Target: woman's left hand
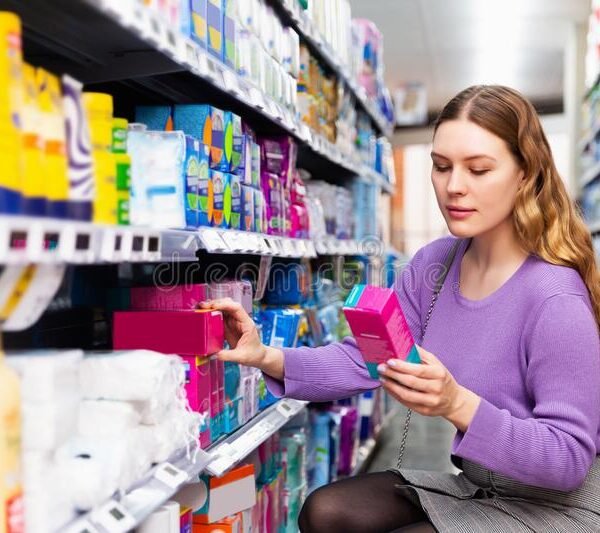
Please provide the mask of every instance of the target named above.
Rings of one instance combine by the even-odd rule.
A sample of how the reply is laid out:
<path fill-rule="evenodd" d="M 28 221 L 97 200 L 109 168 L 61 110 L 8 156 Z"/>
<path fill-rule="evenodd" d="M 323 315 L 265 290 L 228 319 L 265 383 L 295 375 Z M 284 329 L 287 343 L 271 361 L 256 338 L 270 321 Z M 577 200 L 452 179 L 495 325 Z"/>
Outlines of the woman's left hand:
<path fill-rule="evenodd" d="M 386 364 L 378 365 L 383 388 L 402 404 L 416 412 L 426 416 L 440 416 L 447 419 L 462 431 L 466 431 L 477 409 L 480 399 L 476 394 L 459 385 L 449 371 L 435 356 L 417 345 L 421 364 L 410 363 L 397 359 L 391 359 Z"/>

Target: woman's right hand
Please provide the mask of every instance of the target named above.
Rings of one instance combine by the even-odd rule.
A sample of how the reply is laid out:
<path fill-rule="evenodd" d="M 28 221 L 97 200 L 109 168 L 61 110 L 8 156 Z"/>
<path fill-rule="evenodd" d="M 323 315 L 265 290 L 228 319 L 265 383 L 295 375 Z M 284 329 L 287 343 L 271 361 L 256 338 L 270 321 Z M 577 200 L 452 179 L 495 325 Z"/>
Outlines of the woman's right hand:
<path fill-rule="evenodd" d="M 224 298 L 200 303 L 200 308 L 220 310 L 223 314 L 225 333 L 225 338 L 231 349 L 222 350 L 216 355 L 220 360 L 233 362 L 257 368 L 276 379 L 282 380 L 284 376 L 284 356 L 282 351 L 275 348 L 265 346 L 261 341 L 258 331 L 254 322 L 240 304 L 235 302 L 230 298 Z"/>

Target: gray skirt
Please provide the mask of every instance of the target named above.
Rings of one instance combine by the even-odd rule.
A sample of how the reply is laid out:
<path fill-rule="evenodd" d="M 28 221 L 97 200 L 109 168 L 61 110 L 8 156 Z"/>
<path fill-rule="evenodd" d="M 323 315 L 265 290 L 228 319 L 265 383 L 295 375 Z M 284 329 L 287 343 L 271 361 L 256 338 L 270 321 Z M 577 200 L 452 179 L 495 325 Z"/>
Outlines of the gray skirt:
<path fill-rule="evenodd" d="M 600 455 L 595 461 L 582 486 L 571 493 L 529 486 L 493 472 L 467 460 L 462 460 L 462 473 L 454 474 L 405 469 L 399 471 L 407 483 L 399 483 L 397 487 L 406 497 L 423 508 L 434 526 L 439 533 L 532 533 L 577 533 L 600 533 Z"/>

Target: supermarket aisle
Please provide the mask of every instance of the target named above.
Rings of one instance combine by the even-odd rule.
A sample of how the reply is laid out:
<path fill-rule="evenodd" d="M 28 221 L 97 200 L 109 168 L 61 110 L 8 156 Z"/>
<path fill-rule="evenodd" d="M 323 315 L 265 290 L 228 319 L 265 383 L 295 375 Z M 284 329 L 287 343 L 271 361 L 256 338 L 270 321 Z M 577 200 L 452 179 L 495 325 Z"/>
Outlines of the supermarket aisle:
<path fill-rule="evenodd" d="M 451 444 L 455 431 L 453 426 L 443 419 L 425 417 L 413 413 L 403 464 L 407 468 L 449 472 L 459 472 L 450 461 L 449 452 Z M 380 437 L 380 446 L 368 468 L 367 472 L 377 472 L 395 466 L 404 423 L 406 411 L 403 407 L 384 430 Z"/>

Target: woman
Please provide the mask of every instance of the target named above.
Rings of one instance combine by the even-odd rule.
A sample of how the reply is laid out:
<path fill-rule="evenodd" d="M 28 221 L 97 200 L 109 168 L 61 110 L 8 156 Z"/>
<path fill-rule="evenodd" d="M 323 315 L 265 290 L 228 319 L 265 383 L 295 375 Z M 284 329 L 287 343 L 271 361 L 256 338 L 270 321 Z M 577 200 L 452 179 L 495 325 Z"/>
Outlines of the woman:
<path fill-rule="evenodd" d="M 443 110 L 434 128 L 432 181 L 441 211 L 453 236 L 438 240 L 421 249 L 401 276 L 397 288 L 413 336 L 422 343 L 420 366 L 393 359 L 380 367 L 382 386 L 399 402 L 425 416 L 442 416 L 457 428 L 451 459 L 462 471 L 459 475 L 409 470 L 372 473 L 334 483 L 310 494 L 300 516 L 301 532 L 551 532 L 600 531 L 600 463 L 596 455 L 600 446 L 600 282 L 590 235 L 568 197 L 534 108 L 518 92 L 501 86 L 476 86 L 459 93 Z M 277 395 L 319 401 L 345 397 L 380 385 L 369 377 L 355 343 L 351 339 L 322 348 L 279 349 L 262 346 L 252 321 L 235 303 L 220 300 L 211 304 L 226 313 L 228 343 L 235 348 L 221 353 L 221 358 L 260 368 L 268 377 L 269 388 Z M 421 335 L 432 296 L 432 282 L 454 245 L 458 246 L 423 339 Z"/>

